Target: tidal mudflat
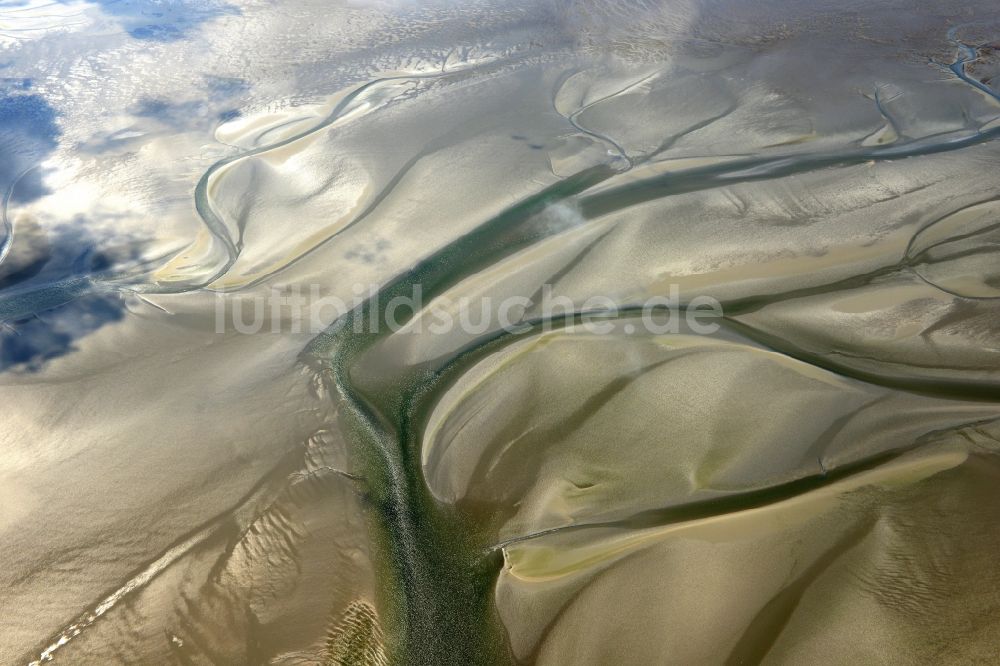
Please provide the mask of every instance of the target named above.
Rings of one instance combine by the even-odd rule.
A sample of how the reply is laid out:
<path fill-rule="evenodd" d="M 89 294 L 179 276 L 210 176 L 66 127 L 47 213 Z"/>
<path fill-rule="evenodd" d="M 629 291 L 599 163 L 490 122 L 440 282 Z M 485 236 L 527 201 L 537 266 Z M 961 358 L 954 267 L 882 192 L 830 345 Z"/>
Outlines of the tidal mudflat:
<path fill-rule="evenodd" d="M 1000 611 L 1000 183 L 1000 21 L 995 2 L 612 0 L 229 0 L 7 0 L 0 12 L 0 664 L 970 664 L 996 661 Z"/>

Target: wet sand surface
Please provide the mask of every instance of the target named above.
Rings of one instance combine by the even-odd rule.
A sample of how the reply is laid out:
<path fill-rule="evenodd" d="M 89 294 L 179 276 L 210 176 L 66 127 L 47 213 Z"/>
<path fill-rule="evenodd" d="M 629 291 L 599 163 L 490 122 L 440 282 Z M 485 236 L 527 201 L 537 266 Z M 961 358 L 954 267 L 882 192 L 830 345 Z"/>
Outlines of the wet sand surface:
<path fill-rule="evenodd" d="M 1000 192 L 996 176 L 1000 163 L 1000 24 L 994 3 L 645 1 L 559 0 L 456 2 L 110 2 L 21 0 L 0 5 L 0 405 L 0 664 L 185 664 L 963 664 L 995 661 L 1000 613 Z M 692 317 L 709 300 L 720 308 L 707 328 Z M 339 318 L 328 316 L 335 300 L 352 306 Z M 543 307 L 550 291 L 562 298 L 558 312 Z M 649 326 L 654 302 L 667 322 Z M 476 303 L 470 322 L 457 304 Z M 498 304 L 515 326 L 494 319 Z"/>

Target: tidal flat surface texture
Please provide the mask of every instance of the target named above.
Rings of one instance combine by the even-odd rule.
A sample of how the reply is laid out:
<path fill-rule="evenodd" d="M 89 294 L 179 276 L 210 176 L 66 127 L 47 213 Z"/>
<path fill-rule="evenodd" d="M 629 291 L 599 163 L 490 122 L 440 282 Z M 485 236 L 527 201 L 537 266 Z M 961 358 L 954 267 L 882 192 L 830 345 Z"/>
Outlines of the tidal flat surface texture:
<path fill-rule="evenodd" d="M 0 0 L 0 664 L 390 665 L 995 664 L 1000 656 L 1000 13 L 996 0 L 468 0 Z"/>

